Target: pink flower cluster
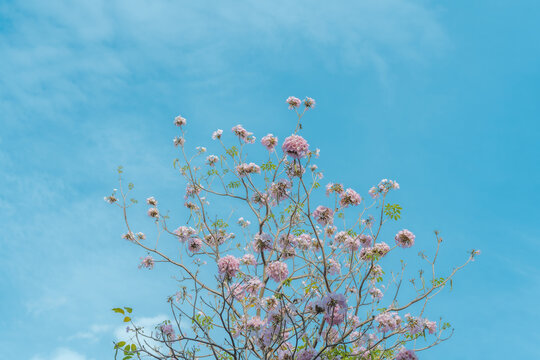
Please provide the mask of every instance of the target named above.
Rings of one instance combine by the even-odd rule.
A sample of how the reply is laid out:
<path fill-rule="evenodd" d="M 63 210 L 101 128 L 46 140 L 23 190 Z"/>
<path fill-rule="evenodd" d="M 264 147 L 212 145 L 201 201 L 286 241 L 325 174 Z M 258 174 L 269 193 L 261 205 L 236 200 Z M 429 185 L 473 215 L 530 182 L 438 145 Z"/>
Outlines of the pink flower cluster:
<path fill-rule="evenodd" d="M 163 324 L 165 325 L 161 325 L 160 329 L 163 335 L 169 340 L 173 340 L 175 336 L 175 333 L 173 328 L 172 325 L 168 324 Z"/>
<path fill-rule="evenodd" d="M 232 128 L 232 132 L 242 140 L 246 143 L 253 143 L 255 142 L 255 138 L 253 135 L 253 133 L 249 132 L 240 125 L 237 125 Z"/>
<path fill-rule="evenodd" d="M 378 322 L 378 330 L 382 332 L 386 332 L 393 331 L 397 330 L 400 326 L 401 322 L 401 318 L 399 316 L 396 312 L 383 312 L 375 317 L 375 321 Z"/>
<path fill-rule="evenodd" d="M 174 122 L 175 125 L 180 127 L 186 125 L 187 122 L 186 119 L 179 115 L 175 117 Z"/>
<path fill-rule="evenodd" d="M 285 179 L 281 179 L 276 183 L 272 183 L 269 189 L 270 197 L 271 195 L 272 199 L 278 203 L 283 200 L 287 198 L 288 198 L 289 190 L 292 186 L 292 184 L 289 180 Z"/>
<path fill-rule="evenodd" d="M 395 239 L 397 245 L 403 248 L 409 248 L 413 246 L 414 244 L 415 239 L 415 235 L 413 233 L 406 229 L 400 231 L 396 234 Z"/>
<path fill-rule="evenodd" d="M 407 326 L 411 335 L 414 335 L 423 332 L 426 328 L 430 334 L 434 334 L 436 332 L 437 326 L 436 322 L 426 319 L 418 317 L 414 317 L 407 313 L 405 316 L 407 322 Z"/>
<path fill-rule="evenodd" d="M 274 261 L 269 264 L 267 268 L 268 274 L 268 276 L 276 282 L 280 282 L 286 279 L 289 274 L 287 264 L 279 261 Z"/>
<path fill-rule="evenodd" d="M 255 265 L 257 264 L 255 256 L 252 254 L 246 254 L 241 258 L 241 262 L 245 265 Z"/>
<path fill-rule="evenodd" d="M 340 184 L 328 183 L 326 186 L 326 194 L 327 196 L 331 194 L 332 193 L 340 194 L 344 192 L 344 188 L 342 184 Z"/>
<path fill-rule="evenodd" d="M 300 159 L 306 156 L 309 150 L 309 145 L 305 139 L 301 136 L 294 134 L 286 138 L 282 146 L 282 149 L 285 154 L 295 159 Z"/>
<path fill-rule="evenodd" d="M 240 264 L 239 260 L 235 257 L 231 255 L 226 255 L 228 256 L 223 257 L 218 260 L 218 270 L 220 274 L 224 276 L 228 279 L 233 278 L 239 270 L 239 266 Z"/>
<path fill-rule="evenodd" d="M 362 200 L 361 196 L 352 189 L 349 188 L 342 193 L 341 192 L 340 199 L 340 206 L 345 207 L 351 206 L 355 206 L 360 204 Z"/>
<path fill-rule="evenodd" d="M 215 155 L 210 155 L 206 158 L 208 166 L 213 166 L 219 161 L 219 157 L 218 157 Z"/>
<path fill-rule="evenodd" d="M 347 300 L 345 295 L 336 293 L 328 293 L 322 300 L 321 304 L 325 312 L 324 317 L 327 322 L 330 326 L 335 325 L 339 325 L 344 321 L 347 310 Z"/>
<path fill-rule="evenodd" d="M 139 266 L 139 268 L 146 268 L 151 270 L 154 266 L 154 259 L 150 256 L 149 255 L 141 259 L 141 263 Z"/>
<path fill-rule="evenodd" d="M 183 226 L 181 226 L 175 230 L 174 234 L 179 238 L 180 242 L 185 242 L 187 241 L 193 236 L 197 233 L 197 231 L 191 227 Z"/>
<path fill-rule="evenodd" d="M 373 187 L 369 190 L 369 195 L 370 193 L 371 197 L 375 199 L 375 198 L 379 197 L 379 195 L 388 193 L 391 189 L 399 189 L 399 184 L 395 181 L 390 180 L 386 179 L 384 179 L 380 181 L 378 185 Z"/>
<path fill-rule="evenodd" d="M 239 177 L 244 177 L 249 174 L 258 173 L 262 172 L 261 171 L 260 167 L 254 163 L 250 163 L 248 164 L 244 163 L 236 166 L 236 170 L 238 174 Z"/>
<path fill-rule="evenodd" d="M 193 237 L 195 238 L 190 238 L 188 242 L 188 250 L 193 253 L 199 252 L 201 250 L 203 243 L 201 239 L 197 237 Z"/>
<path fill-rule="evenodd" d="M 327 207 L 320 205 L 319 205 L 312 214 L 315 219 L 320 225 L 325 226 L 333 223 L 333 214 L 334 216 L 333 210 Z"/>
<path fill-rule="evenodd" d="M 272 134 L 268 134 L 262 138 L 261 141 L 262 145 L 266 147 L 270 152 L 274 151 L 275 147 L 276 147 L 279 139 Z"/>
<path fill-rule="evenodd" d="M 418 360 L 418 358 L 414 351 L 409 349 L 402 348 L 396 357 L 395 360 Z"/>
<path fill-rule="evenodd" d="M 370 235 L 362 234 L 358 236 L 358 240 L 362 246 L 363 247 L 371 247 L 373 243 L 373 239 Z"/>
<path fill-rule="evenodd" d="M 220 139 L 221 139 L 223 132 L 222 128 L 217 130 L 212 133 L 212 138 L 213 140 Z"/>
<path fill-rule="evenodd" d="M 269 234 L 265 233 L 260 233 L 262 234 L 256 234 L 254 237 L 253 243 L 253 248 L 255 252 L 259 253 L 263 251 L 270 250 L 272 249 L 272 242 L 273 244 L 272 238 Z"/>
<path fill-rule="evenodd" d="M 360 258 L 363 260 L 371 260 L 376 258 L 383 257 L 390 251 L 390 247 L 384 242 L 381 242 L 376 244 L 372 247 L 367 247 L 362 249 L 360 253 Z"/>
<path fill-rule="evenodd" d="M 291 96 L 289 97 L 288 97 L 286 101 L 289 105 L 289 109 L 298 108 L 301 104 L 301 100 L 295 97 Z"/>

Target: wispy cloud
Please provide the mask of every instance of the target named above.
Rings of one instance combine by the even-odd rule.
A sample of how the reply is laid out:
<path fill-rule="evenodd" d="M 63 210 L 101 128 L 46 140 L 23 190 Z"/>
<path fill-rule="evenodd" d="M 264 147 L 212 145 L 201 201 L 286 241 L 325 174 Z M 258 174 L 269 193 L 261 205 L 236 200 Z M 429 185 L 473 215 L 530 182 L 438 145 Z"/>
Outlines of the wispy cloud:
<path fill-rule="evenodd" d="M 85 356 L 79 353 L 68 348 L 59 348 L 50 355 L 48 356 L 37 355 L 30 360 L 91 360 Z"/>

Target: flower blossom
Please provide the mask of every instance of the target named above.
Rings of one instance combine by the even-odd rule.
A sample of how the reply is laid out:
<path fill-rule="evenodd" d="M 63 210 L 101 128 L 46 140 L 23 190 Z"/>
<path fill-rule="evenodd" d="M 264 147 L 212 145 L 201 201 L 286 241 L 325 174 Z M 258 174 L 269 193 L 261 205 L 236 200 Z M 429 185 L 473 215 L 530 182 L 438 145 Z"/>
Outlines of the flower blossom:
<path fill-rule="evenodd" d="M 219 157 L 218 157 L 215 155 L 210 155 L 206 158 L 208 166 L 213 166 L 219 161 Z"/>
<path fill-rule="evenodd" d="M 274 151 L 275 147 L 276 147 L 278 142 L 278 138 L 274 136 L 274 135 L 270 133 L 263 137 L 261 140 L 262 145 L 266 147 L 269 152 L 270 152 Z"/>
<path fill-rule="evenodd" d="M 286 101 L 289 105 L 289 109 L 292 109 L 297 108 L 300 106 L 301 102 L 301 100 L 295 97 L 291 96 L 289 97 L 288 97 Z"/>
<path fill-rule="evenodd" d="M 244 254 L 242 258 L 241 257 L 241 262 L 245 265 L 256 265 L 256 259 L 254 255 L 252 254 Z"/>
<path fill-rule="evenodd" d="M 150 197 L 146 199 L 147 204 L 153 206 L 157 206 L 158 202 L 157 201 L 154 197 Z"/>
<path fill-rule="evenodd" d="M 287 264 L 279 261 L 274 261 L 269 264 L 267 268 L 268 274 L 268 276 L 276 282 L 280 282 L 286 279 L 289 273 L 288 269 Z"/>
<path fill-rule="evenodd" d="M 237 125 L 232 128 L 232 132 L 242 140 L 246 143 L 252 143 L 255 141 L 255 137 L 254 137 L 252 132 L 249 132 L 240 125 Z"/>
<path fill-rule="evenodd" d="M 390 180 L 386 179 L 382 179 L 377 186 L 372 187 L 369 191 L 370 196 L 375 199 L 375 198 L 379 197 L 379 195 L 388 193 L 390 190 L 395 189 L 399 189 L 399 184 L 395 181 Z"/>
<path fill-rule="evenodd" d="M 328 183 L 326 186 L 326 194 L 327 196 L 331 194 L 331 193 L 335 193 L 340 194 L 344 192 L 344 188 L 342 184 Z"/>
<path fill-rule="evenodd" d="M 385 332 L 394 331 L 398 329 L 401 323 L 401 319 L 397 313 L 398 312 L 383 312 L 375 317 L 375 321 L 378 322 L 378 330 L 381 332 Z"/>
<path fill-rule="evenodd" d="M 312 214 L 315 219 L 320 225 L 325 226 L 333 223 L 333 214 L 334 216 L 333 210 L 327 207 L 320 205 L 319 205 Z"/>
<path fill-rule="evenodd" d="M 303 103 L 306 108 L 314 108 L 316 103 L 315 100 L 309 97 L 306 97 Z"/>
<path fill-rule="evenodd" d="M 214 139 L 212 140 L 221 139 L 223 132 L 223 130 L 219 129 L 217 130 L 212 133 L 212 139 Z"/>
<path fill-rule="evenodd" d="M 139 268 L 143 268 L 153 269 L 154 265 L 154 259 L 150 256 L 149 255 L 141 259 L 141 263 L 139 266 Z"/>
<path fill-rule="evenodd" d="M 403 248 L 409 248 L 413 246 L 414 244 L 415 239 L 415 235 L 413 233 L 406 229 L 400 231 L 396 234 L 395 239 L 397 245 Z"/>
<path fill-rule="evenodd" d="M 309 145 L 306 140 L 302 137 L 298 135 L 293 134 L 285 139 L 282 146 L 282 149 L 285 154 L 295 159 L 301 159 L 307 155 L 309 149 Z"/>
<path fill-rule="evenodd" d="M 362 200 L 361 196 L 352 189 L 349 188 L 340 194 L 340 206 L 345 207 L 352 206 L 350 205 L 355 206 L 360 204 Z"/>
<path fill-rule="evenodd" d="M 160 329 L 163 335 L 169 340 L 170 340 L 174 339 L 175 335 L 174 329 L 173 329 L 172 325 L 168 324 L 163 324 L 165 325 L 161 325 Z"/>
<path fill-rule="evenodd" d="M 239 260 L 235 257 L 231 255 L 226 255 L 228 256 L 223 257 L 218 260 L 218 269 L 219 273 L 229 279 L 235 276 L 236 274 L 239 270 L 239 264 L 240 266 Z"/>
<path fill-rule="evenodd" d="M 190 238 L 188 242 L 188 250 L 193 253 L 195 253 L 201 250 L 203 244 L 201 239 L 196 237 L 192 238 Z"/>
<path fill-rule="evenodd" d="M 186 119 L 179 115 L 175 117 L 174 122 L 175 125 L 180 127 L 186 125 L 187 122 Z"/>
<path fill-rule="evenodd" d="M 254 237 L 253 244 L 252 242 L 254 251 L 258 252 L 259 253 L 266 250 L 271 250 L 272 248 L 272 239 L 270 235 L 266 233 L 262 233 L 260 234 L 256 234 Z"/>
<path fill-rule="evenodd" d="M 395 360 L 418 360 L 418 358 L 414 351 L 409 349 L 402 348 L 396 357 Z"/>
<path fill-rule="evenodd" d="M 362 247 L 371 247 L 373 243 L 373 238 L 369 235 L 363 234 L 357 237 Z"/>
<path fill-rule="evenodd" d="M 270 197 L 271 195 L 272 199 L 278 203 L 283 200 L 287 198 L 289 193 L 289 189 L 291 189 L 292 185 L 292 184 L 289 180 L 285 179 L 281 179 L 276 183 L 272 183 L 269 189 Z"/>
<path fill-rule="evenodd" d="M 197 233 L 197 231 L 191 227 L 183 226 L 181 226 L 175 230 L 174 234 L 179 238 L 180 242 L 184 242 L 188 241 L 191 237 Z"/>
<path fill-rule="evenodd" d="M 236 170 L 238 174 L 239 177 L 243 177 L 249 174 L 258 173 L 262 172 L 261 171 L 260 167 L 254 163 L 248 163 L 250 164 L 243 163 L 241 164 L 236 166 Z"/>

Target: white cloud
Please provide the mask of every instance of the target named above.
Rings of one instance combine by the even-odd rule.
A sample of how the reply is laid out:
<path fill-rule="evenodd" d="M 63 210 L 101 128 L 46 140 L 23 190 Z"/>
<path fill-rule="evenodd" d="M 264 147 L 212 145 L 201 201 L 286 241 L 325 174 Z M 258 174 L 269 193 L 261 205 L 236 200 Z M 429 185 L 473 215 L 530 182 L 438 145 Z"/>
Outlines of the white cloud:
<path fill-rule="evenodd" d="M 44 357 L 39 355 L 34 356 L 31 360 L 89 360 L 86 356 L 67 348 L 58 348 L 54 353 L 49 356 Z"/>
<path fill-rule="evenodd" d="M 99 339 L 101 335 L 109 332 L 113 327 L 109 325 L 96 325 L 96 324 L 91 326 L 88 330 L 79 332 L 69 337 L 68 340 L 86 340 L 95 342 Z"/>
<path fill-rule="evenodd" d="M 190 2 L 165 2 L 142 0 L 107 1 L 103 0 L 79 1 L 75 7 L 70 1 L 52 1 L 26 0 L 0 7 L 0 14 L 10 20 L 13 29 L 0 35 L 0 49 L 4 61 L 0 73 L 3 85 L 0 89 L 0 108 L 8 108 L 10 113 L 20 116 L 39 109 L 40 113 L 52 114 L 85 102 L 94 102 L 99 95 L 101 102 L 110 100 L 105 94 L 125 83 L 131 75 L 142 81 L 156 82 L 154 71 L 165 71 L 168 75 L 192 87 L 220 84 L 226 90 L 260 68 L 250 69 L 250 64 L 260 62 L 268 66 L 289 70 L 306 65 L 295 60 L 303 55 L 317 60 L 328 68 L 353 69 L 366 66 L 375 69 L 384 81 L 393 62 L 422 61 L 440 52 L 448 41 L 435 13 L 418 2 L 409 0 L 374 0 L 352 1 L 339 6 L 333 2 L 291 1 L 242 1 L 234 6 L 210 6 L 206 3 Z"/>

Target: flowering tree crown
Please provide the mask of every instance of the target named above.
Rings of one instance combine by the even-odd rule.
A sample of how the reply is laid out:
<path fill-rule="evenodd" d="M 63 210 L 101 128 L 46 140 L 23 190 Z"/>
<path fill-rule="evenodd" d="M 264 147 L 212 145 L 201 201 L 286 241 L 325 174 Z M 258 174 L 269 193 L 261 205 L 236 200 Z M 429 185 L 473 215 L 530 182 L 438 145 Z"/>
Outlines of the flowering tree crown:
<path fill-rule="evenodd" d="M 188 222 L 170 228 L 170 217 L 163 215 L 154 196 L 147 198 L 147 216 L 159 226 L 155 244 L 142 233 L 133 233 L 127 210 L 132 206 L 127 199 L 133 185 L 123 188 L 120 168 L 120 188 L 104 199 L 122 208 L 127 231 L 122 237 L 145 250 L 139 267 L 149 269 L 167 264 L 179 270 L 182 275 L 181 288 L 169 299 L 171 319 L 151 329 L 139 328 L 131 318 L 132 308 L 115 308 L 115 312 L 122 314 L 132 336 L 132 344 L 125 341 L 115 343 L 116 353 L 123 352 L 124 358 L 195 359 L 207 357 L 219 359 L 278 359 L 282 360 L 347 359 L 417 359 L 417 354 L 449 338 L 452 332 L 449 324 L 424 318 L 427 302 L 451 281 L 455 274 L 480 252 L 472 250 L 466 261 L 443 277 L 436 275 L 435 265 L 442 238 L 435 232 L 435 251 L 433 257 L 421 256 L 429 265 L 431 273 L 420 272 L 418 279 L 411 280 L 412 290 L 402 299 L 404 264 L 396 271 L 385 261 L 394 251 L 405 251 L 414 246 L 416 236 L 405 228 L 390 238 L 381 231 L 386 222 L 400 220 L 402 207 L 389 202 L 389 194 L 400 187 L 396 181 L 384 179 L 367 191 L 370 200 L 365 199 L 355 190 L 338 183 L 326 184 L 326 197 L 319 195 L 323 174 L 313 162 L 320 156 L 300 134 L 303 115 L 315 106 L 315 100 L 290 97 L 285 101 L 298 117 L 295 130 L 283 140 L 279 153 L 279 138 L 270 133 L 262 137 L 261 144 L 268 152 L 266 161 L 251 162 L 247 160 L 248 147 L 257 146 L 255 136 L 240 125 L 233 126 L 228 137 L 220 128 L 210 136 L 222 150 L 208 156 L 206 147 L 197 147 L 192 155 L 188 154 L 184 130 L 188 121 L 180 115 L 173 120 L 180 133 L 174 140 L 184 160 L 175 160 L 175 166 L 186 181 L 184 204 L 189 214 Z M 238 204 L 236 225 L 219 213 L 224 200 Z M 176 243 L 179 250 L 169 254 L 156 242 L 161 234 L 167 235 L 161 240 Z"/>

